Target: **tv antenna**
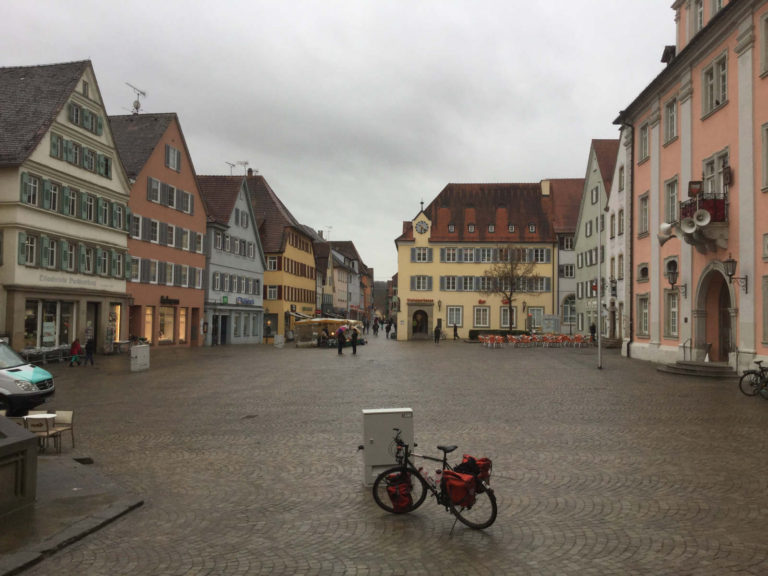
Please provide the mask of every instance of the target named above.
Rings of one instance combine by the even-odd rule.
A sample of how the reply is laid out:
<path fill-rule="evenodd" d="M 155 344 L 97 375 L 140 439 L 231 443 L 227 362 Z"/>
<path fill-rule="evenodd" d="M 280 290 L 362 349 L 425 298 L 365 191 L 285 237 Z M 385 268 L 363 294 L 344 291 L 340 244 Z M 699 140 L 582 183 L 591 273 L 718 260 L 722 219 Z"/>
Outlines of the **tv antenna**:
<path fill-rule="evenodd" d="M 136 94 L 136 98 L 133 103 L 133 107 L 132 112 L 136 116 L 141 110 L 141 104 L 140 97 L 147 97 L 146 91 L 144 91 L 127 82 L 124 83 L 129 86 Z"/>
<path fill-rule="evenodd" d="M 249 164 L 249 162 L 247 161 L 236 161 L 235 164 L 243 167 L 245 171 L 246 174 L 247 172 L 247 168 Z"/>
<path fill-rule="evenodd" d="M 234 174 L 232 173 L 233 169 L 236 165 L 236 164 L 231 162 L 225 161 L 226 164 L 230 166 L 230 175 Z"/>

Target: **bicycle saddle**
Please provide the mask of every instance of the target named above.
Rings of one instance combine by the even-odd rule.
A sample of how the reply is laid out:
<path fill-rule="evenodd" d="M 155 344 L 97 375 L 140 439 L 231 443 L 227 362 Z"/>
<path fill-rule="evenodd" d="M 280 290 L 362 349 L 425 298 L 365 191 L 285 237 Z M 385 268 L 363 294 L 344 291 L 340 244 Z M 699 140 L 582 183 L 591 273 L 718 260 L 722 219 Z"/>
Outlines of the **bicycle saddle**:
<path fill-rule="evenodd" d="M 438 449 L 445 452 L 447 454 L 457 449 L 457 445 L 438 445 L 437 448 Z"/>

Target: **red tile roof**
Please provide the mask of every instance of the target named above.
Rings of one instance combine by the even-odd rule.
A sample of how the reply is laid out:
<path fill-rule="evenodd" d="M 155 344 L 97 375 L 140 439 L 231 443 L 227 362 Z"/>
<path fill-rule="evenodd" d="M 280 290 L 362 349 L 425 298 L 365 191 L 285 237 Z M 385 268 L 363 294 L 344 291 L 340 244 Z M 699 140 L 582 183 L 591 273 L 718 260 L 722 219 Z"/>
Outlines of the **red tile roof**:
<path fill-rule="evenodd" d="M 592 147 L 595 152 L 600 173 L 607 193 L 611 191 L 612 180 L 617 160 L 620 139 L 592 139 Z"/>
<path fill-rule="evenodd" d="M 225 225 L 228 224 L 236 202 L 243 180 L 244 176 L 231 176 L 197 175 L 198 187 L 205 203 L 209 221 Z"/>
<path fill-rule="evenodd" d="M 289 211 L 271 188 L 263 176 L 259 175 L 250 175 L 246 177 L 252 205 L 263 247 L 265 253 L 273 253 L 282 252 L 284 248 L 284 232 L 286 227 L 292 227 L 298 232 L 308 237 L 311 242 L 313 237 L 308 236 L 303 227 Z"/>

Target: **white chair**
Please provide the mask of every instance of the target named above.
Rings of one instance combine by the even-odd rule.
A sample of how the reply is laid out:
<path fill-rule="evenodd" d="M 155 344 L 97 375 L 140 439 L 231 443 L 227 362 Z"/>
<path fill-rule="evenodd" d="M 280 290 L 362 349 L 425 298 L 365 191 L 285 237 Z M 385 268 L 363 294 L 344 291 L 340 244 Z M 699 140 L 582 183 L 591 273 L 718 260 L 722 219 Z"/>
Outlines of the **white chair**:
<path fill-rule="evenodd" d="M 41 451 L 47 449 L 49 439 L 53 437 L 54 443 L 54 447 L 59 455 L 61 452 L 60 433 L 55 430 L 54 418 L 28 418 L 25 418 L 25 424 L 28 431 L 36 435 L 39 441 Z"/>
<path fill-rule="evenodd" d="M 75 442 L 73 424 L 73 411 L 55 410 L 55 421 L 54 430 L 60 434 L 63 432 L 70 431 L 72 442 L 72 447 L 75 448 Z"/>

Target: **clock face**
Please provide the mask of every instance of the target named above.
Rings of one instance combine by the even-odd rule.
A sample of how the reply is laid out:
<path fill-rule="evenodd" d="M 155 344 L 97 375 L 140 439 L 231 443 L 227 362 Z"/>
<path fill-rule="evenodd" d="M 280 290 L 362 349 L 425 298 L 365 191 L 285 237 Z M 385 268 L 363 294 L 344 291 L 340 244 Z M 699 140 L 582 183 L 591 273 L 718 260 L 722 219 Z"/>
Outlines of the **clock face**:
<path fill-rule="evenodd" d="M 417 232 L 420 233 L 425 233 L 428 229 L 428 224 L 424 221 L 419 221 L 416 225 L 415 227 Z"/>

